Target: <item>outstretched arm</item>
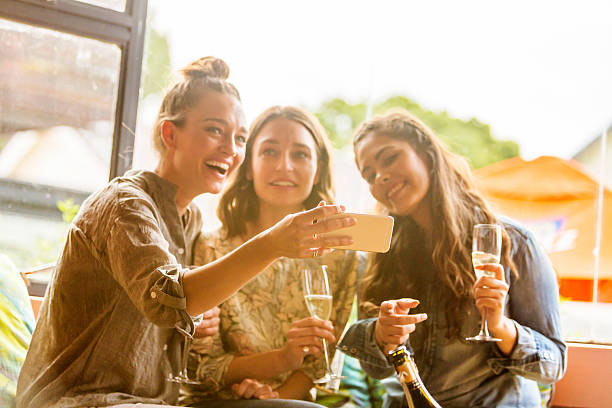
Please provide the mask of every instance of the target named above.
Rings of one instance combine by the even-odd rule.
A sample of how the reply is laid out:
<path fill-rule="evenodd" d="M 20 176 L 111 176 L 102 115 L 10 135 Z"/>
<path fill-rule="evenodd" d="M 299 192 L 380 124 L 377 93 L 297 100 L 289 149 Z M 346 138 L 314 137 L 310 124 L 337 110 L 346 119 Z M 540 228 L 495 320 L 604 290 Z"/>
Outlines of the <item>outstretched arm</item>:
<path fill-rule="evenodd" d="M 320 233 L 329 232 L 352 225 L 357 221 L 349 216 L 341 218 L 324 220 L 328 216 L 339 213 L 345 210 L 340 206 L 327 205 L 288 216 L 270 228 L 257 235 L 228 254 L 206 265 L 184 272 L 183 284 L 187 305 L 187 312 L 191 315 L 197 315 L 221 303 L 278 257 L 302 258 L 320 255 L 328 251 L 328 247 L 349 245 L 353 241 L 349 236 L 333 235 L 322 237 Z"/>

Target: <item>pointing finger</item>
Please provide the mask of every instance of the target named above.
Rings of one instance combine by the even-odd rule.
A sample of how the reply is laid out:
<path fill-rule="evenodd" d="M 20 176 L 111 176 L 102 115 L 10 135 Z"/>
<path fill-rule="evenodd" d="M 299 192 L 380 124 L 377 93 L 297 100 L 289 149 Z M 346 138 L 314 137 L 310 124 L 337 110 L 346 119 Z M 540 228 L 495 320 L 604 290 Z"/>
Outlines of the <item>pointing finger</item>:
<path fill-rule="evenodd" d="M 397 304 L 397 312 L 400 313 L 404 313 L 408 312 L 411 308 L 414 308 L 419 305 L 419 301 L 415 299 L 407 298 L 402 298 L 404 299 L 399 299 L 396 304 Z"/>
<path fill-rule="evenodd" d="M 384 316 L 380 318 L 381 324 L 388 325 L 400 325 L 398 326 L 405 325 L 416 324 L 421 322 L 427 319 L 427 314 L 421 312 L 421 314 Z"/>

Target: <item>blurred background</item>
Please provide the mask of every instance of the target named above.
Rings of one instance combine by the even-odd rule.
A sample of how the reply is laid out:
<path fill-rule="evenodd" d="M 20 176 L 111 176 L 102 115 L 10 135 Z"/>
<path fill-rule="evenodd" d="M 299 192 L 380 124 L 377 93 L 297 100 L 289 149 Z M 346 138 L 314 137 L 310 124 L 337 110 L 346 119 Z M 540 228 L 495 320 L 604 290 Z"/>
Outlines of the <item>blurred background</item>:
<path fill-rule="evenodd" d="M 6 0 L 0 4 L 0 233 L 0 250 L 25 271 L 55 262 L 62 247 L 68 224 L 87 195 L 130 167 L 153 169 L 157 159 L 151 147 L 152 126 L 165 88 L 174 80 L 176 71 L 198 57 L 212 55 L 223 58 L 231 68 L 230 79 L 240 91 L 249 122 L 270 105 L 300 105 L 314 112 L 326 128 L 336 150 L 336 180 L 352 180 L 337 184 L 337 200 L 353 211 L 373 212 L 373 201 L 353 164 L 351 137 L 356 125 L 370 116 L 398 106 L 410 110 L 431 126 L 451 150 L 468 159 L 484 194 L 498 210 L 528 225 L 549 253 L 558 274 L 567 339 L 612 344 L 612 169 L 612 74 L 612 2 L 591 0 L 579 2 L 519 1 L 504 4 L 487 1 L 372 2 L 339 0 L 302 2 L 270 1 L 121 0 L 57 1 L 52 5 L 36 5 L 28 1 Z M 215 196 L 204 195 L 196 199 L 204 211 L 207 230 L 218 227 Z"/>

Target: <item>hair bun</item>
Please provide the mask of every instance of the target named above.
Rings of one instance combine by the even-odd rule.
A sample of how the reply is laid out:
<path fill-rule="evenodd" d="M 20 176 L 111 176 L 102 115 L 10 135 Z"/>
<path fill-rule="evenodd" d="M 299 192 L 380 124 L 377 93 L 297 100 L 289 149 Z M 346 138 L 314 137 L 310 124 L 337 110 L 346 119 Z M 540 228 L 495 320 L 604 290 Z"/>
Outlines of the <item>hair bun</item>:
<path fill-rule="evenodd" d="M 229 74 L 229 67 L 226 62 L 221 59 L 210 56 L 197 59 L 181 70 L 181 72 L 186 79 L 195 79 L 211 77 L 212 78 L 218 78 L 224 80 L 228 78 Z"/>

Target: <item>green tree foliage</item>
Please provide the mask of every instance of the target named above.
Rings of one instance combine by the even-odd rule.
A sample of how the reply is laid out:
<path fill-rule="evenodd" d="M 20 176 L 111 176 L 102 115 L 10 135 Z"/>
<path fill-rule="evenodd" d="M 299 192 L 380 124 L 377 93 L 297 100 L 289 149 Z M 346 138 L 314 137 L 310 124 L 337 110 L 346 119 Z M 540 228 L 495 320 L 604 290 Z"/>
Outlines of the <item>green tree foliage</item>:
<path fill-rule="evenodd" d="M 75 203 L 73 197 L 65 200 L 61 200 L 56 203 L 58 209 L 61 213 L 63 222 L 58 223 L 48 230 L 47 234 L 33 237 L 31 243 L 26 245 L 20 244 L 4 246 L 0 249 L 0 253 L 4 253 L 21 269 L 27 269 L 41 265 L 56 262 L 58 257 L 65 243 L 69 226 L 81 206 Z"/>
<path fill-rule="evenodd" d="M 80 209 L 80 205 L 75 203 L 73 198 L 61 200 L 56 203 L 57 207 L 62 214 L 63 223 L 56 227 L 56 238 L 52 239 L 36 238 L 36 250 L 26 262 L 28 266 L 34 266 L 56 262 L 59 255 L 66 241 L 68 230 L 70 224 Z"/>
<path fill-rule="evenodd" d="M 498 140 L 494 138 L 488 125 L 475 118 L 464 120 L 451 117 L 447 112 L 434 112 L 423 108 L 418 104 L 410 99 L 403 96 L 394 96 L 374 106 L 373 113 L 378 114 L 384 113 L 393 108 L 403 108 L 417 116 L 433 129 L 436 134 L 442 139 L 450 150 L 466 158 L 475 169 L 492 163 L 516 156 L 520 153 L 518 144 L 512 141 Z M 337 98 L 323 102 L 315 112 L 316 115 L 326 129 L 334 146 L 339 149 L 351 144 L 352 135 L 357 126 L 365 119 L 367 108 L 365 103 L 350 104 L 342 99 Z"/>
<path fill-rule="evenodd" d="M 57 208 L 61 211 L 63 220 L 66 224 L 70 224 L 77 213 L 81 205 L 74 203 L 74 199 L 70 198 L 65 200 L 61 200 L 57 202 Z"/>
<path fill-rule="evenodd" d="M 155 28 L 155 13 L 152 8 L 147 18 L 147 31 L 145 39 L 145 52 L 144 61 L 141 98 L 146 98 L 148 95 L 161 93 L 168 83 L 171 77 L 171 63 L 169 47 L 169 42 L 166 36 Z"/>

